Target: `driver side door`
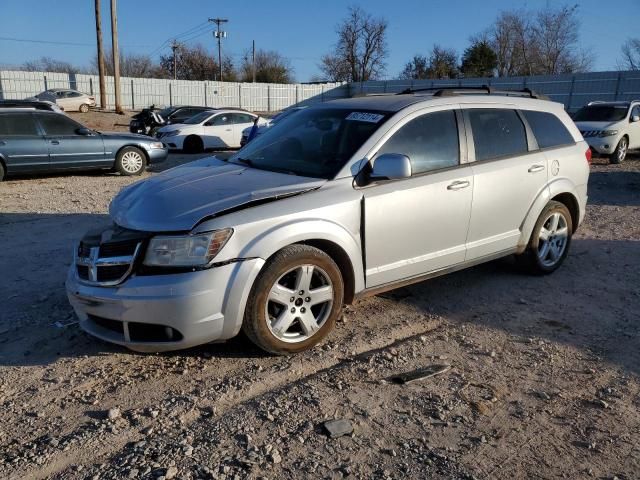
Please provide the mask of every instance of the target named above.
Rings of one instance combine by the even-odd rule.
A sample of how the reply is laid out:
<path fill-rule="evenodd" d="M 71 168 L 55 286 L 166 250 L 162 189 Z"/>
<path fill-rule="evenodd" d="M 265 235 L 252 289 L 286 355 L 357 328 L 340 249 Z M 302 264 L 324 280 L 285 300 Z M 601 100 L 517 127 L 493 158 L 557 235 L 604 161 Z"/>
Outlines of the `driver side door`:
<path fill-rule="evenodd" d="M 366 288 L 374 287 L 440 270 L 464 261 L 471 209 L 473 188 L 473 176 L 471 168 L 466 162 L 466 142 L 459 112 L 450 108 L 445 110 L 413 114 L 388 138 L 376 154 L 393 153 L 408 156 L 412 167 L 412 177 L 399 180 L 379 182 L 363 187 L 366 270 Z"/>
<path fill-rule="evenodd" d="M 63 114 L 38 112 L 35 115 L 42 129 L 49 153 L 49 168 L 54 169 L 81 168 L 91 168 L 109 166 L 112 162 L 105 160 L 104 147 L 102 137 L 95 132 L 90 135 L 80 135 L 77 130 L 84 127 Z"/>
<path fill-rule="evenodd" d="M 629 118 L 629 149 L 640 149 L 640 121 L 633 122 L 633 117 L 640 117 L 640 104 L 636 104 L 631 110 Z"/>

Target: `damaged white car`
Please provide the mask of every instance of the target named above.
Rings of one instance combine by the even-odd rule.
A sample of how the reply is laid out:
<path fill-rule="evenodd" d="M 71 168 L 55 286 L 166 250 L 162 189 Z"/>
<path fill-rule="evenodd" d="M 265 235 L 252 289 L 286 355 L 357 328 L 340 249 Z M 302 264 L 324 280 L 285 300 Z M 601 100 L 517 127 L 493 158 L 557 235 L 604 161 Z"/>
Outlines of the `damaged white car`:
<path fill-rule="evenodd" d="M 257 345 L 270 352 L 287 355 L 313 347 L 330 333 L 345 304 L 364 296 L 515 253 L 532 273 L 552 273 L 566 258 L 572 235 L 584 217 L 590 156 L 588 147 L 560 104 L 538 99 L 534 93 L 445 89 L 441 90 L 339 100 L 306 109 L 277 124 L 226 161 L 209 158 L 178 167 L 126 187 L 110 204 L 111 225 L 87 234 L 77 246 L 66 284 L 69 299 L 86 331 L 102 339 L 140 351 L 172 350 L 235 337 L 242 328 Z"/>

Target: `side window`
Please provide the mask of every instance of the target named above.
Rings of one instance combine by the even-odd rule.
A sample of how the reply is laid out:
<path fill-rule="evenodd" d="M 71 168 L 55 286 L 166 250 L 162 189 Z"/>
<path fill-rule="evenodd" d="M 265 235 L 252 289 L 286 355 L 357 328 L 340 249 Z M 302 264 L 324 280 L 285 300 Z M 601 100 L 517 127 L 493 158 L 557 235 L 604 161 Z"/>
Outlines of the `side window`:
<path fill-rule="evenodd" d="M 457 124 L 454 111 L 448 110 L 423 115 L 410 121 L 393 134 L 379 150 L 378 155 L 385 153 L 396 153 L 408 156 L 411 162 L 413 175 L 459 165 L 459 140 Z"/>
<path fill-rule="evenodd" d="M 635 116 L 639 116 L 640 118 L 640 105 L 636 105 L 632 110 L 630 117 L 631 118 L 633 118 Z"/>
<path fill-rule="evenodd" d="M 228 114 L 221 114 L 216 116 L 208 122 L 211 123 L 209 124 L 216 126 L 222 126 L 230 124 L 230 115 Z"/>
<path fill-rule="evenodd" d="M 69 118 L 62 114 L 39 114 L 38 118 L 44 130 L 46 135 L 52 136 L 75 135 L 78 128 L 82 128 L 82 126 Z"/>
<path fill-rule="evenodd" d="M 74 91 L 69 91 L 68 90 L 67 95 L 69 98 L 73 98 L 80 97 L 81 95 L 81 93 Z"/>
<path fill-rule="evenodd" d="M 233 118 L 233 123 L 238 124 L 242 124 L 251 123 L 254 121 L 254 117 L 251 116 L 247 114 L 231 114 Z"/>
<path fill-rule="evenodd" d="M 0 137 L 5 136 L 35 136 L 39 135 L 34 118 L 30 113 L 20 113 L 14 114 L 0 115 Z"/>
<path fill-rule="evenodd" d="M 549 148 L 566 145 L 574 144 L 575 140 L 562 122 L 555 115 L 546 112 L 530 111 L 522 111 L 537 141 L 539 148 Z"/>
<path fill-rule="evenodd" d="M 505 156 L 515 155 L 527 152 L 528 150 L 525 128 L 523 124 L 515 110 L 501 109 L 469 109 L 468 113 L 474 138 L 476 161 L 480 161 Z"/>

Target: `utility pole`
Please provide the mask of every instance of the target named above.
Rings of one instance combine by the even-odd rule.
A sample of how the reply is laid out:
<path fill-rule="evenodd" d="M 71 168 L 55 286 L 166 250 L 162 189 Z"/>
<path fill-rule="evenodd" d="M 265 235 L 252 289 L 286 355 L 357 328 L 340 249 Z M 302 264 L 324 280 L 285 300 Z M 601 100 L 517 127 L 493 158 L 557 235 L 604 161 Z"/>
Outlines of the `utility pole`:
<path fill-rule="evenodd" d="M 171 48 L 173 52 L 173 72 L 174 80 L 177 80 L 177 51 L 179 47 L 179 45 L 176 40 L 173 40 L 173 44 L 172 42 Z"/>
<path fill-rule="evenodd" d="M 255 55 L 255 40 L 253 40 L 252 43 L 252 80 L 254 84 L 256 81 L 256 74 Z"/>
<path fill-rule="evenodd" d="M 111 0 L 111 19 L 112 41 L 113 68 L 114 72 L 115 105 L 116 113 L 123 113 L 121 105 L 120 84 L 120 75 L 119 54 L 118 43 L 117 20 L 117 9 L 116 0 Z"/>
<path fill-rule="evenodd" d="M 101 18 L 101 4 L 100 0 L 95 0 L 95 19 L 96 25 L 97 47 L 97 57 L 99 79 L 100 99 L 100 105 L 102 109 L 106 109 L 106 97 L 105 74 L 104 54 L 103 49 Z"/>
<path fill-rule="evenodd" d="M 219 81 L 222 81 L 222 71 L 221 48 L 221 39 L 227 37 L 227 31 L 220 31 L 220 25 L 228 22 L 228 19 L 216 18 L 209 18 L 208 21 L 217 24 L 217 29 L 214 33 L 214 37 L 217 38 L 218 44 L 218 51 L 219 73 Z"/>

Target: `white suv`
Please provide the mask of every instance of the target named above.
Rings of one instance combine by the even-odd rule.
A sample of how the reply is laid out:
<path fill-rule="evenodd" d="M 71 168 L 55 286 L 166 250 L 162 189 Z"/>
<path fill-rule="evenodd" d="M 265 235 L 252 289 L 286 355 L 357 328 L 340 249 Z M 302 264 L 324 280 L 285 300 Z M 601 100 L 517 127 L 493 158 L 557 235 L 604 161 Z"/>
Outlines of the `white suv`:
<path fill-rule="evenodd" d="M 593 150 L 599 154 L 609 157 L 611 163 L 621 163 L 625 158 L 629 149 L 640 149 L 640 100 L 628 102 L 591 102 L 576 113 L 574 120 L 584 138 Z"/>
<path fill-rule="evenodd" d="M 338 100 L 307 108 L 279 122 L 226 161 L 210 157 L 172 169 L 124 188 L 110 205 L 111 224 L 87 234 L 79 244 L 66 283 L 69 298 L 85 330 L 97 337 L 141 351 L 171 350 L 232 338 L 242 329 L 257 345 L 273 353 L 292 353 L 311 348 L 330 333 L 346 302 L 514 253 L 534 274 L 550 274 L 566 259 L 573 232 L 582 221 L 586 208 L 590 150 L 561 104 L 539 99 L 532 93 L 444 89 Z"/>

